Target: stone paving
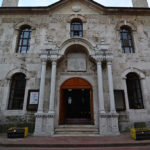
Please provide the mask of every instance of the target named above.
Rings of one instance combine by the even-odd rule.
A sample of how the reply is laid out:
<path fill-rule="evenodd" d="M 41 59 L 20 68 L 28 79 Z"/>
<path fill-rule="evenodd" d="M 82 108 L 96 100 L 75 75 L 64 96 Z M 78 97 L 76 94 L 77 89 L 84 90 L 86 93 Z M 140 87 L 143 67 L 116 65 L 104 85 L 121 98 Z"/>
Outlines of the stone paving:
<path fill-rule="evenodd" d="M 129 147 L 123 148 L 122 147 L 118 148 L 114 147 L 112 148 L 67 148 L 67 150 L 150 150 L 150 147 L 131 147 L 133 148 Z M 56 148 L 58 149 L 52 148 L 8 148 L 2 147 L 4 148 L 0 148 L 0 150 L 66 150 L 66 148 Z"/>
<path fill-rule="evenodd" d="M 86 150 L 150 150 L 150 140 L 146 140 L 138 141 L 132 140 L 128 134 L 124 134 L 126 135 L 122 135 L 113 137 L 112 136 L 106 137 L 70 137 L 66 136 L 56 137 L 37 137 L 29 136 L 26 138 L 21 138 L 9 139 L 5 136 L 7 135 L 0 135 L 0 150 L 48 150 L 46 149 L 55 150 L 73 150 L 77 149 Z"/>

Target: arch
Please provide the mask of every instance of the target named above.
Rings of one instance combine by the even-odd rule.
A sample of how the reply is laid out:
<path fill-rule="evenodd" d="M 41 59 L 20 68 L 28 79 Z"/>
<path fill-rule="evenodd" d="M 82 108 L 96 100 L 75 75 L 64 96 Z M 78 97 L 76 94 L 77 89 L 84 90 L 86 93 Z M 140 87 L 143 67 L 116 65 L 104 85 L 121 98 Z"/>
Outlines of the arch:
<path fill-rule="evenodd" d="M 86 89 L 87 88 L 91 88 L 92 90 L 92 85 L 86 80 L 82 78 L 75 77 L 70 79 L 69 79 L 64 82 L 61 86 L 62 89 L 66 89 L 71 88 L 72 89 L 85 88 Z"/>
<path fill-rule="evenodd" d="M 66 50 L 67 50 L 67 48 L 73 45 L 77 45 L 75 44 L 80 45 L 86 48 L 88 52 L 89 55 L 92 55 L 94 52 L 94 47 L 90 42 L 85 39 L 81 38 L 73 38 L 69 39 L 63 42 L 59 48 L 59 53 L 62 55 L 64 55 Z"/>
<path fill-rule="evenodd" d="M 65 81 L 64 81 L 60 87 L 60 101 L 59 118 L 59 124 L 63 124 L 65 123 L 66 115 L 65 115 L 67 110 L 66 109 L 66 102 L 65 97 L 67 96 L 64 96 L 64 89 L 65 91 L 71 89 L 73 91 L 78 90 L 82 91 L 80 90 L 88 90 L 89 92 L 89 99 L 85 98 L 86 100 L 90 100 L 88 101 L 90 105 L 88 105 L 89 111 L 91 115 L 90 116 L 90 123 L 92 124 L 94 123 L 94 119 L 93 104 L 93 92 L 92 85 L 86 80 L 82 78 L 76 77 L 74 77 L 69 79 Z M 76 108 L 75 106 L 74 108 Z"/>
<path fill-rule="evenodd" d="M 79 19 L 84 23 L 88 22 L 87 21 L 86 17 L 80 14 L 72 14 L 74 15 L 70 15 L 68 18 L 67 22 L 70 23 L 71 23 L 71 22 L 74 18 L 78 18 Z"/>
<path fill-rule="evenodd" d="M 145 79 L 145 75 L 141 70 L 134 68 L 132 68 L 132 67 L 127 69 L 122 73 L 121 77 L 124 79 L 128 78 L 127 77 L 127 74 L 132 73 L 136 73 L 139 77 L 141 79 Z"/>
<path fill-rule="evenodd" d="M 20 25 L 20 29 L 21 31 L 27 28 L 31 29 L 31 26 L 27 24 L 25 24 L 21 26 Z"/>
<path fill-rule="evenodd" d="M 123 25 L 119 28 L 122 29 L 123 28 L 124 30 L 124 28 L 130 31 L 131 33 L 132 29 L 130 26 L 126 25 Z"/>
<path fill-rule="evenodd" d="M 82 20 L 78 18 L 73 18 L 71 21 L 71 23 L 76 21 L 82 23 Z"/>
<path fill-rule="evenodd" d="M 119 24 L 118 22 L 116 26 L 116 30 L 120 31 L 120 27 L 125 26 L 127 26 L 131 28 L 131 31 L 136 31 L 138 29 L 136 27 L 132 22 L 128 21 L 124 20 L 126 21 L 120 21 Z"/>
<path fill-rule="evenodd" d="M 6 78 L 8 80 L 10 80 L 14 74 L 18 73 L 22 73 L 25 74 L 27 80 L 28 79 L 31 77 L 31 73 L 25 69 L 21 68 L 16 68 L 12 70 L 7 73 Z"/>
<path fill-rule="evenodd" d="M 20 27 L 25 26 L 23 25 L 27 25 L 30 26 L 32 30 L 35 30 L 36 29 L 35 25 L 31 22 L 21 22 L 17 24 L 13 27 L 17 30 L 20 30 Z"/>

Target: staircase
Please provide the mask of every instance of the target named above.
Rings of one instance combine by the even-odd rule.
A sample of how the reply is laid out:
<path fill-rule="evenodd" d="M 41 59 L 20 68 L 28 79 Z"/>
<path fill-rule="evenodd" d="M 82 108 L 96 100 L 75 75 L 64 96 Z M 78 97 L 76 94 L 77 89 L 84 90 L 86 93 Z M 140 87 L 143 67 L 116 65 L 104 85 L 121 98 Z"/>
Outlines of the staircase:
<path fill-rule="evenodd" d="M 60 125 L 59 127 L 55 129 L 55 135 L 53 136 L 99 136 L 99 133 L 97 128 L 94 127 L 96 126 L 90 125 Z"/>

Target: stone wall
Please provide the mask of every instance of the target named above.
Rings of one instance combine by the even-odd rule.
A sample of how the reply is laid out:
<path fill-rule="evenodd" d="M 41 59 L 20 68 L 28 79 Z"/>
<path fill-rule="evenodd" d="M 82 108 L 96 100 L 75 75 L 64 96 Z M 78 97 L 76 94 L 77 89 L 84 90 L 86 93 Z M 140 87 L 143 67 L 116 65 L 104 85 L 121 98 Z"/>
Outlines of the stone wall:
<path fill-rule="evenodd" d="M 120 130 L 126 130 L 133 126 L 133 122 L 145 121 L 149 126 L 150 114 L 150 93 L 149 95 L 150 87 L 150 43 L 150 17 L 142 15 L 119 15 L 105 14 L 95 6 L 90 6 L 78 1 L 73 3 L 69 2 L 65 5 L 62 5 L 45 13 L 41 12 L 37 13 L 29 14 L 24 13 L 20 14 L 19 11 L 13 14 L 0 14 L 0 91 L 0 120 L 5 120 L 9 127 L 19 122 L 26 124 L 30 123 L 30 117 L 33 124 L 34 120 L 33 113 L 30 116 L 26 110 L 28 91 L 28 89 L 39 89 L 40 85 L 41 64 L 40 57 L 41 50 L 48 48 L 60 48 L 63 42 L 70 39 L 70 23 L 72 16 L 83 18 L 83 38 L 90 42 L 95 48 L 100 44 L 102 40 L 109 45 L 110 49 L 113 53 L 114 57 L 113 64 L 113 71 L 114 89 L 122 89 L 126 91 L 125 82 L 122 76 L 126 70 L 134 70 L 144 74 L 146 78 L 141 79 L 142 85 L 142 90 L 145 109 L 143 110 L 132 110 L 127 107 L 125 112 L 120 112 Z M 97 85 L 96 65 L 87 52 L 84 52 L 86 56 L 87 67 L 86 71 L 80 72 L 67 72 L 67 53 L 65 53 L 63 58 L 58 62 L 57 69 L 57 78 L 56 89 L 55 106 L 56 114 L 55 125 L 58 126 L 59 110 L 59 95 L 60 85 L 67 79 L 73 77 L 81 77 L 88 80 L 93 85 L 95 123 L 98 127 L 98 108 Z M 10 79 L 14 73 L 19 71 L 25 73 L 27 77 L 27 83 L 24 102 L 24 106 L 18 118 L 18 111 L 7 110 L 8 101 L 10 85 Z M 16 48 L 17 38 L 19 33 L 18 28 L 24 24 L 30 24 L 33 28 L 30 52 L 26 54 L 20 54 L 16 53 Z M 127 54 L 122 53 L 120 42 L 120 34 L 117 28 L 124 24 L 129 25 L 132 29 L 135 49 L 135 53 Z M 47 65 L 45 92 L 44 111 L 47 112 L 48 110 L 50 87 L 51 66 L 50 61 Z M 103 66 L 104 96 L 106 110 L 109 111 L 108 88 L 108 82 L 106 65 L 104 63 Z M 75 13 L 72 9 L 72 5 L 76 4 L 81 7 L 81 11 Z M 127 93 L 125 93 L 126 103 L 127 101 Z"/>
<path fill-rule="evenodd" d="M 17 127 L 15 126 L 20 127 L 28 127 L 29 129 L 29 133 L 33 133 L 34 132 L 35 122 L 35 118 L 34 113 L 29 114 L 31 113 L 28 114 L 19 116 L 18 115 L 12 116 L 13 115 L 5 116 L 2 115 L 0 119 L 1 119 L 0 126 L 0 133 L 5 133 L 7 132 L 7 128 L 8 129 L 11 127 Z"/>

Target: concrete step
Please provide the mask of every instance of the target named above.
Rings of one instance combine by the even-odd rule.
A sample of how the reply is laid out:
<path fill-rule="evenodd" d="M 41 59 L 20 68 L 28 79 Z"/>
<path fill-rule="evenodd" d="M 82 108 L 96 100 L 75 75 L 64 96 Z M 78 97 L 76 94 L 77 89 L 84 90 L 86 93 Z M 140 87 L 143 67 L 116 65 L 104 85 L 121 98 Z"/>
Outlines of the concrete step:
<path fill-rule="evenodd" d="M 81 132 L 79 131 L 84 132 L 98 132 L 98 129 L 94 128 L 58 128 L 54 130 L 56 131 L 54 132 Z"/>
<path fill-rule="evenodd" d="M 55 135 L 58 136 L 56 135 L 61 136 L 99 136 L 99 134 L 98 130 L 95 126 L 91 125 L 60 125 L 59 127 L 55 129 Z"/>
<path fill-rule="evenodd" d="M 76 132 L 74 133 L 56 133 L 52 136 L 55 137 L 69 137 L 67 136 L 74 137 L 94 137 L 101 136 L 97 133 L 93 134 L 95 133 L 84 133 L 78 132 L 80 133 Z"/>
<path fill-rule="evenodd" d="M 59 125 L 58 128 L 97 128 L 93 125 Z"/>

